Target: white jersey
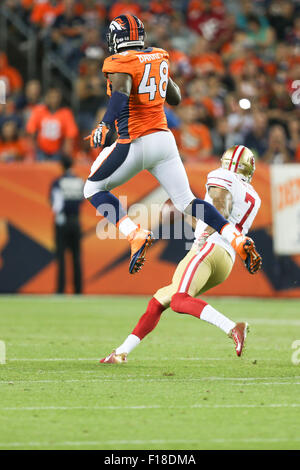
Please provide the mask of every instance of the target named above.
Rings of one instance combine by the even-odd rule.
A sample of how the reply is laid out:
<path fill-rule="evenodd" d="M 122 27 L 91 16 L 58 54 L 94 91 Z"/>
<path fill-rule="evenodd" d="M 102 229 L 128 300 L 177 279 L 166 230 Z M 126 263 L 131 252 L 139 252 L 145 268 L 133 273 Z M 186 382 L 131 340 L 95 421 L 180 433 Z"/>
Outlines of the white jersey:
<path fill-rule="evenodd" d="M 221 187 L 229 191 L 232 196 L 232 208 L 228 221 L 246 236 L 256 216 L 261 204 L 261 200 L 252 185 L 242 180 L 238 174 L 229 171 L 222 168 L 219 168 L 209 173 L 207 179 L 205 201 L 212 203 L 212 200 L 208 193 L 208 188 L 211 186 Z M 219 245 L 226 249 L 231 256 L 234 263 L 235 259 L 235 251 L 230 244 L 219 233 L 215 232 L 208 239 L 209 241 Z M 196 227 L 195 234 L 195 240 L 199 239 L 207 225 L 203 221 L 199 220 Z"/>

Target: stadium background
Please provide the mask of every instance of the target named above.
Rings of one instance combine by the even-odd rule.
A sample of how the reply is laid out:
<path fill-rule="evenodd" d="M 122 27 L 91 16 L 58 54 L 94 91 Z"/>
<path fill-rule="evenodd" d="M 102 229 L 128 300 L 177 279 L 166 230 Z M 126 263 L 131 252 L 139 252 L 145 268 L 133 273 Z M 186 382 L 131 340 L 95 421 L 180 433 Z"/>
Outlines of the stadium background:
<path fill-rule="evenodd" d="M 106 104 L 105 81 L 101 73 L 101 65 L 107 53 L 105 35 L 107 25 L 112 18 L 123 12 L 137 14 L 145 22 L 148 43 L 169 50 L 172 65 L 171 74 L 181 87 L 184 102 L 176 109 L 166 108 L 169 125 L 174 133 L 194 191 L 202 196 L 206 172 L 218 165 L 218 156 L 232 144 L 243 144 L 253 149 L 257 159 L 257 171 L 253 183 L 262 198 L 262 207 L 251 233 L 264 257 L 263 272 L 251 278 L 239 261 L 227 282 L 210 292 L 221 295 L 299 296 L 300 256 L 275 256 L 272 246 L 272 220 L 270 190 L 270 166 L 275 163 L 300 163 L 299 108 L 292 103 L 293 82 L 300 78 L 300 3 L 296 1 L 147 1 L 133 2 L 129 1 L 65 0 L 4 0 L 1 5 L 0 58 L 0 79 L 5 80 L 7 87 L 6 104 L 0 105 L 0 292 L 51 293 L 55 291 L 55 261 L 53 231 L 53 217 L 49 202 L 49 188 L 60 171 L 57 161 L 65 154 L 71 155 L 75 163 L 74 171 L 84 178 L 95 155 L 82 139 L 99 120 Z M 97 217 L 93 208 L 84 202 L 82 208 L 84 293 L 150 294 L 163 283 L 169 281 L 173 266 L 184 254 L 184 240 L 158 240 L 149 254 L 150 261 L 139 276 L 128 276 L 128 246 L 126 241 L 106 240 L 100 242 L 96 236 Z M 66 123 L 57 133 L 44 135 L 39 130 L 35 113 L 42 102 L 49 99 L 49 90 L 56 88 L 63 110 L 68 109 Z M 119 195 L 127 195 L 130 204 L 143 200 L 154 192 L 158 185 L 149 173 L 145 172 L 114 192 Z"/>

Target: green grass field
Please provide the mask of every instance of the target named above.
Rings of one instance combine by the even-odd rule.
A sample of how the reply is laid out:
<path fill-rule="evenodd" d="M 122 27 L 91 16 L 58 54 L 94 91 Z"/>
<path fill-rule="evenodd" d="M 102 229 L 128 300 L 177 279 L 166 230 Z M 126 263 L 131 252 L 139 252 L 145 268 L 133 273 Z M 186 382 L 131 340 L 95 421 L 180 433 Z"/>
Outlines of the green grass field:
<path fill-rule="evenodd" d="M 191 449 L 300 449 L 300 365 L 292 365 L 292 343 L 300 338 L 300 301 L 286 300 L 210 299 L 212 305 L 235 320 L 248 320 L 251 328 L 244 357 L 237 359 L 232 343 L 222 331 L 197 319 L 167 311 L 155 331 L 150 335 L 133 351 L 126 365 L 98 365 L 98 359 L 106 355 L 123 341 L 145 309 L 148 299 L 140 297 L 33 297 L 1 296 L 0 301 L 0 340 L 5 341 L 7 350 L 7 363 L 0 366 L 0 449 Z"/>

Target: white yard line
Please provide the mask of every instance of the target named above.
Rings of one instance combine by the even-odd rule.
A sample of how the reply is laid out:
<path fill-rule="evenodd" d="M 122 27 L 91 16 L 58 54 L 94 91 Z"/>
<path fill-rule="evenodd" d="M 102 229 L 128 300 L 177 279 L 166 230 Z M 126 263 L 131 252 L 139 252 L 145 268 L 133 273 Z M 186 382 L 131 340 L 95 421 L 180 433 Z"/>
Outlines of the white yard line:
<path fill-rule="evenodd" d="M 62 384 L 67 383 L 80 383 L 84 380 L 84 383 L 92 383 L 115 382 L 121 381 L 123 382 L 174 382 L 203 382 L 211 381 L 244 382 L 243 384 L 239 382 L 239 386 L 252 382 L 258 385 L 271 385 L 275 384 L 284 385 L 299 385 L 299 382 L 285 382 L 288 379 L 299 380 L 300 376 L 282 377 L 213 377 L 215 376 L 207 377 L 190 377 L 174 378 L 173 376 L 167 377 L 154 377 L 150 375 L 144 375 L 137 377 L 132 375 L 113 377 L 113 378 L 109 375 L 103 375 L 99 374 L 96 379 L 64 379 L 27 380 L 0 380 L 0 385 L 27 384 L 35 384 L 58 383 Z M 283 380 L 284 382 L 272 382 L 272 379 L 277 380 Z M 258 382 L 262 380 L 269 382 Z"/>
<path fill-rule="evenodd" d="M 103 447 L 107 446 L 130 445 L 141 445 L 145 446 L 150 445 L 189 444 L 195 444 L 199 447 L 199 439 L 155 439 L 153 440 L 117 440 L 95 441 L 61 441 L 53 442 L 49 441 L 11 442 L 4 443 L 0 441 L 0 447 L 4 448 L 19 447 L 27 448 L 28 447 L 49 447 L 53 448 L 58 447 L 67 447 L 96 446 Z M 275 443 L 299 443 L 300 439 L 288 438 L 256 438 L 250 437 L 248 438 L 225 438 L 203 439 L 201 447 L 205 447 L 205 444 L 222 444 L 239 443 L 243 444 L 254 443 L 264 443 L 268 444 Z"/>
<path fill-rule="evenodd" d="M 131 378 L 125 376 L 121 376 L 114 378 L 106 375 L 93 379 L 87 379 L 83 378 L 77 379 L 59 379 L 51 380 L 53 379 L 37 380 L 0 380 L 0 385 L 35 384 L 54 384 L 83 383 L 96 383 L 127 382 L 143 382 L 147 383 L 160 382 L 178 383 L 187 382 L 196 382 L 221 381 L 237 383 L 239 386 L 246 385 L 248 380 L 251 385 L 251 382 L 256 385 L 299 385 L 299 382 L 259 382 L 260 378 L 231 378 L 211 377 L 185 378 L 163 377 L 148 378 L 148 376 L 144 376 Z"/>
<path fill-rule="evenodd" d="M 212 405 L 206 404 L 194 404 L 186 406 L 182 405 L 175 406 L 157 405 L 144 405 L 122 406 L 43 406 L 21 407 L 4 407 L 0 408 L 1 411 L 59 411 L 90 410 L 95 411 L 99 410 L 103 411 L 108 410 L 108 411 L 125 410 L 142 410 L 165 409 L 222 409 L 259 408 L 300 408 L 300 403 L 292 403 L 290 404 L 282 403 L 276 404 L 216 404 Z"/>

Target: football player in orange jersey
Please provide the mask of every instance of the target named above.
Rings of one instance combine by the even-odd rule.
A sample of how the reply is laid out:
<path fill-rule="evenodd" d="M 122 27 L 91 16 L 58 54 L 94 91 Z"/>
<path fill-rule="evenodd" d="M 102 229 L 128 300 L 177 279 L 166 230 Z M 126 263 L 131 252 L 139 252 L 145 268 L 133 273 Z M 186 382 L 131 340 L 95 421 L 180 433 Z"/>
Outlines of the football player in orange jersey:
<path fill-rule="evenodd" d="M 107 38 L 110 56 L 105 59 L 102 69 L 107 79 L 107 91 L 110 98 L 107 109 L 102 121 L 89 137 L 91 146 L 95 148 L 104 146 L 108 131 L 115 125 L 119 136 L 114 144 L 103 149 L 93 164 L 84 189 L 84 195 L 100 213 L 117 226 L 122 234 L 126 236 L 131 244 L 131 256 L 129 272 L 134 273 L 140 270 L 144 262 L 147 249 L 152 243 L 153 235 L 150 231 L 142 229 L 131 220 L 118 200 L 110 191 L 127 181 L 145 168 L 153 174 L 165 190 L 178 210 L 202 220 L 222 235 L 240 255 L 243 260 L 255 257 L 256 253 L 253 240 L 243 235 L 219 213 L 213 205 L 194 196 L 190 188 L 187 176 L 172 133 L 168 128 L 164 108 L 164 101 L 171 105 L 178 105 L 181 100 L 181 92 L 169 75 L 169 55 L 165 50 L 152 47 L 144 48 L 144 24 L 135 15 L 120 15 L 110 23 Z M 241 156 L 241 150 L 233 155 L 233 165 L 237 165 Z"/>

